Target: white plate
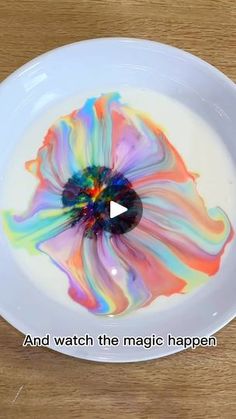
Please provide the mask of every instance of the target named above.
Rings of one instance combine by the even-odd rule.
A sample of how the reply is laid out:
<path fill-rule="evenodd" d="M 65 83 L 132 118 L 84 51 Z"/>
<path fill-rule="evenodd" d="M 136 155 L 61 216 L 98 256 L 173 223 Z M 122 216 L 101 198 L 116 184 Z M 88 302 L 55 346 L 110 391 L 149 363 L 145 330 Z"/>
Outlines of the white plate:
<path fill-rule="evenodd" d="M 32 127 L 37 126 L 35 133 L 36 140 L 54 120 L 59 111 L 63 112 L 68 109 L 68 103 L 76 102 L 75 97 L 81 97 L 81 101 L 95 94 L 124 89 L 148 89 L 175 99 L 204 119 L 220 138 L 225 147 L 230 153 L 232 161 L 228 163 L 235 168 L 236 162 L 235 134 L 236 130 L 236 93 L 235 84 L 224 75 L 207 63 L 185 52 L 169 46 L 150 41 L 120 38 L 110 38 L 85 41 L 58 48 L 35 59 L 18 70 L 5 80 L 0 87 L 0 116 L 1 138 L 0 173 L 0 206 L 5 209 L 4 192 L 11 170 L 12 156 L 17 149 L 14 163 L 25 157 L 19 146 L 30 129 L 32 141 Z M 149 336 L 153 334 L 164 337 L 169 333 L 175 336 L 207 336 L 216 332 L 234 317 L 236 309 L 235 253 L 236 249 L 235 239 L 230 243 L 218 274 L 204 286 L 176 301 L 160 308 L 142 309 L 127 315 L 115 317 L 103 317 L 94 315 L 75 305 L 65 304 L 46 292 L 47 285 L 42 277 L 42 286 L 27 273 L 15 258 L 1 225 L 0 240 L 0 312 L 5 319 L 24 334 L 30 333 L 34 336 L 67 336 L 88 334 L 95 338 L 100 334 L 105 333 L 110 336 L 117 336 L 122 340 L 122 336 Z M 121 345 L 110 347 L 103 347 L 96 344 L 92 347 L 57 347 L 51 342 L 50 347 L 66 354 L 80 358 L 99 361 L 118 362 L 138 361 L 161 357 L 179 351 L 182 347 L 164 345 L 147 349 L 140 347 L 125 347 Z M 15 187 L 19 190 L 23 186 L 16 176 Z M 31 154 L 31 145 L 28 149 L 26 160 L 35 156 Z M 64 282 L 59 291 L 66 293 Z M 199 138 L 199 148 L 204 142 L 204 138 Z M 235 229 L 235 220 L 230 219 Z M 209 165 L 213 164 L 209 154 Z M 225 166 L 218 169 L 225 171 Z"/>

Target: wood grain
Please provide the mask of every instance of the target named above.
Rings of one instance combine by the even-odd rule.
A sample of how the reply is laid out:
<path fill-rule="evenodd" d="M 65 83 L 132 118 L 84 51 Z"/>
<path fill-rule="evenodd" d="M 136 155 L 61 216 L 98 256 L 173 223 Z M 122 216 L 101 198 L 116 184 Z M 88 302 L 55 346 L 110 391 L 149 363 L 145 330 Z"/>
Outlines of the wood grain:
<path fill-rule="evenodd" d="M 135 419 L 208 418 L 217 418 L 230 419 L 236 417 L 236 371 L 235 338 L 236 322 L 232 322 L 217 334 L 218 342 L 217 348 L 204 348 L 177 354 L 167 358 L 138 364 L 118 365 L 92 363 L 71 358 L 40 348 L 22 349 L 23 336 L 1 319 L 0 324 L 0 418 L 6 419 L 23 418 L 97 418 L 101 419 L 118 417 Z M 126 36 L 152 39 L 177 46 L 198 55 L 217 67 L 236 81 L 236 4 L 234 0 L 119 0 L 88 1 L 84 0 L 42 0 L 38 1 L 26 0 L 17 1 L 0 0 L 0 81 L 18 67 L 39 54 L 63 44 L 94 37 L 119 36 Z"/>

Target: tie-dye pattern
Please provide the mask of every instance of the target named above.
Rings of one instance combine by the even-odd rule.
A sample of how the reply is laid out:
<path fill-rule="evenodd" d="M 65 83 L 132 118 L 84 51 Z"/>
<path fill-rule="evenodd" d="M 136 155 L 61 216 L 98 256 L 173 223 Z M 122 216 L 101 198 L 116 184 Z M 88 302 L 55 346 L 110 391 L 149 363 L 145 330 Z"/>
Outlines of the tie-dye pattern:
<path fill-rule="evenodd" d="M 67 275 L 69 282 L 69 296 L 95 314 L 118 314 L 131 311 L 148 305 L 159 296 L 170 296 L 176 293 L 185 293 L 204 283 L 219 270 L 221 258 L 226 245 L 233 238 L 233 231 L 226 214 L 219 208 L 207 209 L 197 190 L 195 176 L 188 171 L 181 157 L 158 126 L 145 115 L 120 102 L 120 95 L 116 93 L 89 99 L 81 109 L 59 119 L 49 130 L 35 160 L 26 163 L 26 168 L 40 181 L 25 214 L 17 215 L 12 211 L 4 211 L 3 218 L 6 232 L 15 247 L 23 247 L 32 253 L 43 252 Z M 92 229 L 91 219 L 85 223 L 83 217 L 74 222 L 72 218 L 72 209 L 78 211 L 78 207 L 87 211 L 88 201 L 83 197 L 70 205 L 63 205 L 63 192 L 69 179 L 77 179 L 81 183 L 81 173 L 86 175 L 83 181 L 89 189 L 89 199 L 94 200 L 99 192 L 95 177 L 91 177 L 86 169 L 94 167 L 121 174 L 125 177 L 141 199 L 143 206 L 143 215 L 137 227 L 125 234 L 115 235 L 107 231 L 99 231 L 89 236 L 85 233 L 88 228 Z"/>

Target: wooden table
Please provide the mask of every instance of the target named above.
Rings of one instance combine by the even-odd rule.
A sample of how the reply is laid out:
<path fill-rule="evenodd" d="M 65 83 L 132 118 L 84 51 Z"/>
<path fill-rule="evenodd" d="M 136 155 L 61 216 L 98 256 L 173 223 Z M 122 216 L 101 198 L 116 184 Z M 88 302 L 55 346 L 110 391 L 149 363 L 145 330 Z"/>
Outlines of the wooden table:
<path fill-rule="evenodd" d="M 148 362 L 124 365 L 101 364 L 77 360 L 41 348 L 31 349 L 22 349 L 23 336 L 1 319 L 0 324 L 0 418 L 6 419 L 23 418 L 100 418 L 161 418 L 216 418 L 231 419 L 236 416 L 235 338 L 236 322 L 232 322 L 217 334 L 218 348 L 204 348 L 177 354 L 167 358 Z M 171 44 L 200 56 L 227 74 L 232 79 L 236 80 L 236 0 L 111 0 L 92 1 L 80 0 L 22 0 L 18 1 L 0 0 L 0 80 L 29 60 L 46 51 L 61 45 L 88 38 L 110 36 L 125 36 L 147 38 Z"/>

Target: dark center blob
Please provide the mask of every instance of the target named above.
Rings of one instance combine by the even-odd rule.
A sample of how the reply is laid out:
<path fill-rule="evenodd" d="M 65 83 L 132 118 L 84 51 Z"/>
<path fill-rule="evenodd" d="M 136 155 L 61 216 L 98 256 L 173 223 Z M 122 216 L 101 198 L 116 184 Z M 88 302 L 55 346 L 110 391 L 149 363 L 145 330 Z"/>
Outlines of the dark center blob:
<path fill-rule="evenodd" d="M 138 195 L 132 187 L 132 184 L 122 174 L 104 166 L 90 166 L 82 171 L 77 173 L 71 177 L 65 185 L 62 195 L 62 202 L 64 207 L 71 207 L 70 213 L 71 225 L 72 227 L 79 222 L 83 224 L 85 236 L 92 238 L 102 231 L 107 231 L 113 234 L 123 234 L 131 230 L 137 226 L 141 219 L 143 210 L 142 202 Z M 125 207 L 127 211 L 113 218 L 110 218 L 110 202 L 112 201 Z"/>

